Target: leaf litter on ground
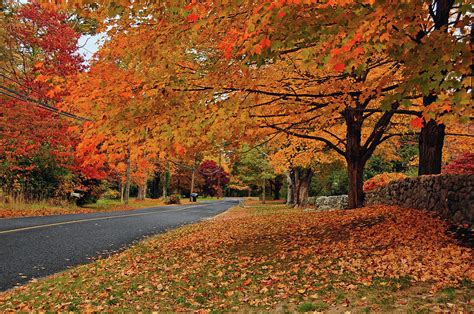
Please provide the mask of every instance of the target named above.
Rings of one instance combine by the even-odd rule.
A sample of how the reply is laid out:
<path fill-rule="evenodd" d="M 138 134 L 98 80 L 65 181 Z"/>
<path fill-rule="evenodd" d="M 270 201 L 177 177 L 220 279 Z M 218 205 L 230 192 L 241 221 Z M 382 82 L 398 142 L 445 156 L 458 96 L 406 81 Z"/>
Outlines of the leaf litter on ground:
<path fill-rule="evenodd" d="M 423 211 L 389 206 L 374 206 L 357 209 L 320 212 L 306 212 L 276 204 L 264 205 L 252 204 L 244 207 L 236 207 L 214 219 L 183 227 L 149 239 L 123 252 L 106 259 L 96 261 L 9 291 L 0 295 L 0 310 L 77 310 L 90 311 L 113 310 L 201 311 L 220 310 L 275 310 L 280 311 L 314 309 L 319 310 L 338 309 L 344 311 L 354 309 L 388 310 L 393 308 L 414 309 L 473 309 L 472 283 L 474 279 L 473 249 L 459 244 L 448 232 L 449 224 Z M 444 298 L 445 289 L 454 289 L 454 297 Z"/>

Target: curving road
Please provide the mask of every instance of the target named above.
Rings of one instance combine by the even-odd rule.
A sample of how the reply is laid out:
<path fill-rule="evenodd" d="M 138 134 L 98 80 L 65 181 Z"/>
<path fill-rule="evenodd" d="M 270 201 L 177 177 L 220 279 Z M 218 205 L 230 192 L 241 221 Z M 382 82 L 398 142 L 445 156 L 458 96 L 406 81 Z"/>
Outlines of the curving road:
<path fill-rule="evenodd" d="M 5 219 L 0 219 L 0 291 L 8 289 L 16 285 L 24 283 L 31 279 L 49 275 L 79 264 L 84 264 L 97 257 L 111 254 L 126 247 L 147 236 L 212 217 L 238 204 L 238 199 L 225 199 L 220 201 L 201 203 L 194 205 L 182 205 L 154 207 L 131 211 L 66 215 Z"/>

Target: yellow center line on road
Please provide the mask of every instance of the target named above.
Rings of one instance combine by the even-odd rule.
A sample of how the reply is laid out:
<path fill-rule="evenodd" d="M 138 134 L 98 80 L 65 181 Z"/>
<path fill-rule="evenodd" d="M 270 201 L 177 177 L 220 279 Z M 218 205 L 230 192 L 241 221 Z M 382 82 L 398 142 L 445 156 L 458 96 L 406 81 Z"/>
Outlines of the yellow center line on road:
<path fill-rule="evenodd" d="M 0 234 L 5 234 L 18 232 L 23 231 L 36 229 L 57 226 L 71 224 L 85 222 L 103 220 L 109 219 L 122 218 L 138 216 L 142 216 L 156 214 L 181 211 L 186 209 L 200 207 L 207 205 L 206 203 L 201 205 L 196 205 L 188 206 L 176 209 L 174 209 L 159 211 L 143 213 L 136 213 L 132 214 L 120 215 L 101 217 L 85 219 L 67 221 L 55 223 L 39 225 L 8 230 L 0 231 Z"/>

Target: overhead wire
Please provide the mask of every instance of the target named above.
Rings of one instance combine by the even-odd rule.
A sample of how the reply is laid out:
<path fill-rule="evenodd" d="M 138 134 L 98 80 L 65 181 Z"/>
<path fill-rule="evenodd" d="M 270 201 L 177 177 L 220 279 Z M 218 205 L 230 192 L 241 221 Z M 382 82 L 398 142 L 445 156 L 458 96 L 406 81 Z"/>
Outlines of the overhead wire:
<path fill-rule="evenodd" d="M 2 94 L 8 97 L 10 97 L 24 102 L 28 102 L 33 104 L 36 106 L 51 112 L 53 112 L 63 116 L 81 121 L 92 121 L 91 119 L 79 116 L 69 112 L 63 111 L 56 107 L 50 105 L 44 102 L 31 98 L 31 97 L 19 92 L 7 87 L 0 85 L 1 93 Z M 10 78 L 0 73 L 0 77 L 1 76 L 15 82 L 20 85 L 21 84 Z"/>

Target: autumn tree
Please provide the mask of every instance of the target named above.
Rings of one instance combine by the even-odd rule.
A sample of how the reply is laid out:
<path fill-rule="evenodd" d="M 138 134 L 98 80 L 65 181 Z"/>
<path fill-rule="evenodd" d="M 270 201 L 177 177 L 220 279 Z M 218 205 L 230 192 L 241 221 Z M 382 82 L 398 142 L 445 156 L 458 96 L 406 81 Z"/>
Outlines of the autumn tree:
<path fill-rule="evenodd" d="M 73 131 L 75 115 L 63 113 L 57 114 L 58 102 L 68 93 L 63 89 L 68 76 L 83 70 L 83 59 L 78 53 L 77 43 L 80 33 L 73 28 L 66 15 L 53 10 L 44 9 L 34 3 L 23 4 L 3 6 L 0 15 L 0 21 L 3 26 L 0 35 L 2 40 L 0 59 L 0 100 L 2 108 L 0 115 L 0 160 L 2 172 L 2 184 L 9 194 L 15 191 L 29 194 L 32 198 L 45 197 L 66 197 L 83 179 L 90 178 L 88 170 L 77 166 L 77 157 L 75 152 L 78 142 L 78 134 Z"/>
<path fill-rule="evenodd" d="M 216 162 L 212 160 L 204 160 L 199 166 L 198 170 L 200 175 L 204 178 L 202 189 L 204 194 L 214 196 L 218 194 L 221 189 L 230 182 L 229 174 L 220 166 Z"/>
<path fill-rule="evenodd" d="M 261 188 L 262 194 L 262 201 L 265 202 L 266 198 L 266 188 L 268 181 L 275 178 L 274 170 L 270 164 L 268 159 L 268 155 L 265 151 L 265 147 L 251 148 L 247 145 L 243 145 L 236 160 L 233 165 L 232 176 L 238 177 L 240 181 L 249 186 L 253 185 Z"/>

